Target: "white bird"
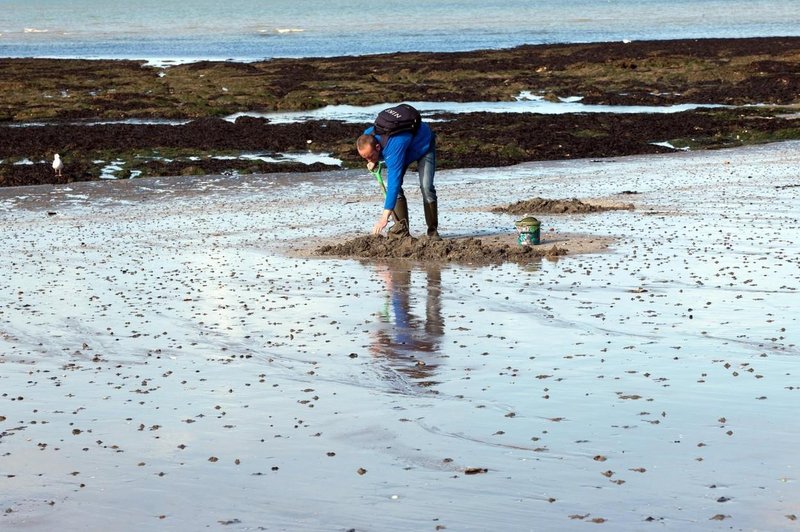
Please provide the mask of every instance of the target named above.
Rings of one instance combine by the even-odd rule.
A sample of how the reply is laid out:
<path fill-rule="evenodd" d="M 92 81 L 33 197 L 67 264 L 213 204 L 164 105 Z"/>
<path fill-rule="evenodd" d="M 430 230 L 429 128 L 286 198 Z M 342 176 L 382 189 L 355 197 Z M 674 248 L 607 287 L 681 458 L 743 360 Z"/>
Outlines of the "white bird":
<path fill-rule="evenodd" d="M 59 177 L 62 176 L 62 170 L 64 166 L 59 154 L 55 154 L 54 159 L 52 164 L 53 170 L 54 168 L 55 175 Z"/>

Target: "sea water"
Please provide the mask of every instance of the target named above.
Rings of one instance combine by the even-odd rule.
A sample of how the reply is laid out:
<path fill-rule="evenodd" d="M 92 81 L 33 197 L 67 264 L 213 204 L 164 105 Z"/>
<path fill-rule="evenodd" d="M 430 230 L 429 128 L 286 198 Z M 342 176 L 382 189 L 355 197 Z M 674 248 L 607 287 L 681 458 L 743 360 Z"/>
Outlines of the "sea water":
<path fill-rule="evenodd" d="M 718 37 L 800 36 L 800 11 L 795 0 L 462 0 L 417 0 L 370 2 L 323 0 L 200 0 L 189 2 L 169 0 L 139 0 L 135 2 L 110 2 L 103 0 L 0 0 L 0 57 L 32 57 L 144 59 L 156 62 L 183 62 L 203 59 L 249 61 L 278 57 L 317 57 L 411 51 L 439 51 L 444 52 L 503 48 L 526 44 Z"/>

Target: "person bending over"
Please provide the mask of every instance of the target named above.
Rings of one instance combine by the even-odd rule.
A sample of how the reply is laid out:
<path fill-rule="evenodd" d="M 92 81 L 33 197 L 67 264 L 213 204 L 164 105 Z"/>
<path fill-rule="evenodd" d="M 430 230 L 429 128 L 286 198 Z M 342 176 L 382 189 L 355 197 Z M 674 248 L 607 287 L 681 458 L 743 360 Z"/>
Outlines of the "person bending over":
<path fill-rule="evenodd" d="M 375 126 L 368 127 L 357 140 L 356 145 L 359 155 L 367 161 L 367 168 L 371 171 L 382 161 L 387 168 L 386 193 L 382 214 L 373 227 L 373 234 L 380 234 L 388 223 L 389 218 L 393 213 L 396 222 L 392 229 L 393 234 L 409 235 L 407 202 L 402 188 L 404 175 L 411 163 L 417 161 L 420 187 L 422 193 L 428 237 L 438 238 L 438 219 L 437 198 L 434 182 L 436 162 L 436 136 L 427 123 L 422 122 L 416 132 L 407 131 L 390 134 L 379 134 L 375 132 Z"/>

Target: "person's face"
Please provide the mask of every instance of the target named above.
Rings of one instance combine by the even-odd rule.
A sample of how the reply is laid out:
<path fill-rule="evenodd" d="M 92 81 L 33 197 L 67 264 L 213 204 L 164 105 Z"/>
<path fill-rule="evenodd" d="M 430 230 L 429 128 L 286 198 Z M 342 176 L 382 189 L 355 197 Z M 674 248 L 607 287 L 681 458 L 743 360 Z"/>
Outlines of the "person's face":
<path fill-rule="evenodd" d="M 380 147 L 368 144 L 362 148 L 358 150 L 360 156 L 367 161 L 373 163 L 377 163 L 380 158 Z"/>

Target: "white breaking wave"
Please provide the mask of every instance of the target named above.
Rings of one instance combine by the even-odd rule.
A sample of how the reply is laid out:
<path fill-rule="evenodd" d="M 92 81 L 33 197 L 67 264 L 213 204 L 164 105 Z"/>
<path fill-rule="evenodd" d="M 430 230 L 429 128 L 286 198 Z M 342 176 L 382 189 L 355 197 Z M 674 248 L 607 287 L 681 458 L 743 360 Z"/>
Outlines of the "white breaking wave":
<path fill-rule="evenodd" d="M 305 31 L 305 29 L 299 28 L 275 28 L 273 29 L 262 29 L 258 30 L 258 33 L 264 35 L 278 34 L 282 34 L 301 33 Z"/>

